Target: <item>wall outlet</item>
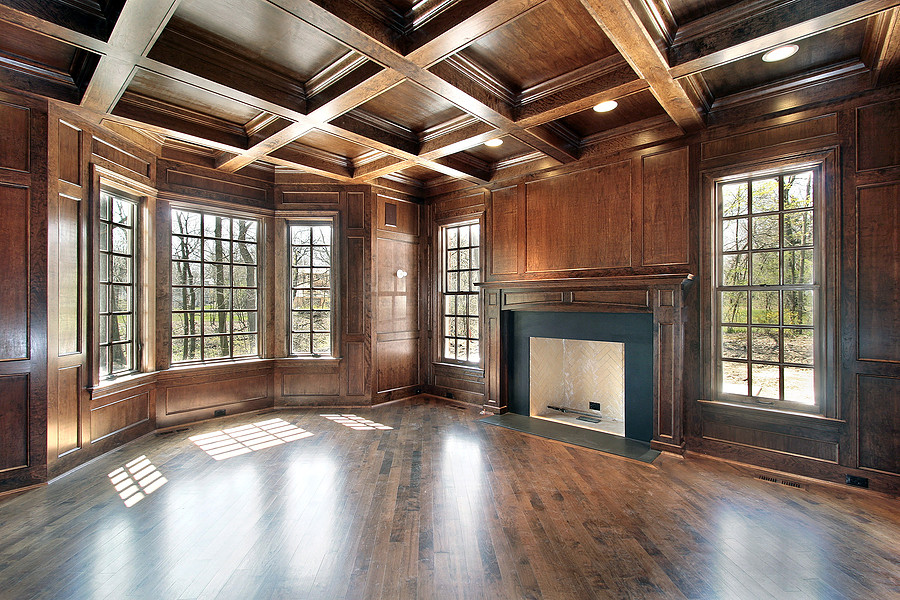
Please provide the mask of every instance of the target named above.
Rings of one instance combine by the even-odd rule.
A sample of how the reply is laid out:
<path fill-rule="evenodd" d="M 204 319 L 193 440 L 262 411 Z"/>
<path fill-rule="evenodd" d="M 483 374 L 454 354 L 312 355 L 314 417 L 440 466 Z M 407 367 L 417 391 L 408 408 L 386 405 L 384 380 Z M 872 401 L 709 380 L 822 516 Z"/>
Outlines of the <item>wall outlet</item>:
<path fill-rule="evenodd" d="M 601 410 L 601 406 L 599 403 L 595 402 L 589 402 L 589 408 L 592 410 L 600 411 Z"/>
<path fill-rule="evenodd" d="M 214 417 L 219 417 L 226 416 L 226 409 L 219 409 L 214 411 Z"/>
<path fill-rule="evenodd" d="M 869 487 L 869 482 L 868 478 L 855 476 L 847 474 L 845 482 L 846 484 L 858 487 L 867 488 Z"/>

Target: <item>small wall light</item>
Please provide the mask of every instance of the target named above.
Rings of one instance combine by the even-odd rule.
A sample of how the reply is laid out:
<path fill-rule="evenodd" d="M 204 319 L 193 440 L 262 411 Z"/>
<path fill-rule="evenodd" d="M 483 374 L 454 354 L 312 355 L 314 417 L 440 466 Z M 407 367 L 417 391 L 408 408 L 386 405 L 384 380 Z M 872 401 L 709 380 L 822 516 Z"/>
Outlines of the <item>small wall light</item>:
<path fill-rule="evenodd" d="M 399 279 L 405 278 L 408 274 L 407 272 L 401 269 L 398 269 L 396 273 L 396 274 Z"/>

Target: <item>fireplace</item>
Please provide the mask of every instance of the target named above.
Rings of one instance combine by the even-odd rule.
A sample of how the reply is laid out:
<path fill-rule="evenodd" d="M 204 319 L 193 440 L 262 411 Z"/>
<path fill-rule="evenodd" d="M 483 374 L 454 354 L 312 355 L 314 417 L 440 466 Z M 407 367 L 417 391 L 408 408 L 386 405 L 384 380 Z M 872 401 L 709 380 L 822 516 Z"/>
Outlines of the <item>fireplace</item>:
<path fill-rule="evenodd" d="M 647 442 L 651 441 L 653 420 L 652 385 L 653 378 L 652 347 L 653 322 L 650 314 L 529 311 L 516 311 L 509 314 L 506 325 L 510 348 L 507 370 L 509 385 L 509 410 L 515 413 L 553 420 Z M 614 409 L 616 396 L 622 408 Z"/>
<path fill-rule="evenodd" d="M 591 377 L 586 381 L 565 381 L 565 369 L 598 369 L 577 364 L 578 358 L 566 355 L 566 351 L 596 353 L 578 342 L 602 342 L 620 344 L 624 360 L 624 435 L 629 438 L 646 441 L 655 449 L 682 454 L 683 405 L 682 396 L 683 332 L 683 294 L 694 277 L 687 274 L 669 274 L 561 280 L 498 281 L 481 284 L 485 293 L 486 411 L 502 413 L 508 411 L 532 417 L 531 345 L 563 344 L 560 360 L 549 361 L 541 367 L 562 369 L 561 381 L 542 389 L 539 381 L 533 382 L 541 404 L 548 394 L 556 397 L 554 406 L 565 409 L 567 401 L 586 418 L 579 424 L 584 425 L 598 415 L 591 402 L 602 405 L 599 412 L 602 424 L 604 412 L 610 425 L 617 425 L 615 412 L 602 407 L 604 400 L 591 397 L 595 392 L 576 391 L 577 386 L 598 386 Z M 549 410 L 555 420 L 579 420 L 576 413 L 537 407 L 535 416 L 547 418 Z"/>

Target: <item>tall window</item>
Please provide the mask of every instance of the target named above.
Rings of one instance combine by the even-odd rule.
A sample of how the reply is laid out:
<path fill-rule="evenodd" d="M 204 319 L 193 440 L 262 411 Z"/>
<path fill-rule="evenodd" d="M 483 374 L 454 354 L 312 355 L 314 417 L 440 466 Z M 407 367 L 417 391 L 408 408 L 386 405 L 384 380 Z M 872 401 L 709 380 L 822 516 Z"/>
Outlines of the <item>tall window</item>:
<path fill-rule="evenodd" d="M 819 352 L 820 284 L 822 277 L 817 179 L 815 170 L 803 170 L 722 182 L 717 185 L 715 291 L 716 318 L 714 331 L 719 397 L 724 400 L 803 406 L 816 405 L 816 368 Z"/>
<path fill-rule="evenodd" d="M 448 225 L 441 228 L 443 253 L 444 289 L 443 300 L 443 359 L 463 363 L 478 363 L 480 358 L 479 313 L 478 291 L 474 284 L 479 280 L 480 267 L 479 223 L 472 223 Z"/>
<path fill-rule="evenodd" d="M 258 220 L 184 210 L 172 209 L 172 362 L 201 361 L 233 357 L 258 356 Z"/>
<path fill-rule="evenodd" d="M 291 355 L 332 356 L 333 334 L 334 329 L 332 303 L 333 290 L 332 263 L 333 254 L 332 249 L 333 228 L 331 223 L 292 223 L 289 230 L 291 263 Z"/>
<path fill-rule="evenodd" d="M 137 202 L 119 195 L 101 189 L 100 198 L 99 246 L 99 374 L 102 379 L 111 379 L 118 375 L 136 370 L 135 333 L 135 278 L 136 252 L 135 233 L 137 229 Z"/>

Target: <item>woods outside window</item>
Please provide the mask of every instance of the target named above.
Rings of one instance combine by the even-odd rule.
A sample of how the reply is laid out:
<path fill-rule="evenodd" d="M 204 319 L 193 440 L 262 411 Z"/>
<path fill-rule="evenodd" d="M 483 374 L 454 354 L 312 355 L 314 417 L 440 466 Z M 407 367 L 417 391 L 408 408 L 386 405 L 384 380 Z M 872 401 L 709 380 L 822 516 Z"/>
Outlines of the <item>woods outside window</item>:
<path fill-rule="evenodd" d="M 715 219 L 713 229 L 713 345 L 715 356 L 715 394 L 719 400 L 762 404 L 802 410 L 814 410 L 818 404 L 822 386 L 822 282 L 824 278 L 821 174 L 820 167 L 809 167 L 774 173 L 719 180 L 715 186 Z"/>
<path fill-rule="evenodd" d="M 255 356 L 259 356 L 259 295 L 258 250 L 259 222 L 255 219 L 190 210 L 172 209 L 172 363 Z"/>
<path fill-rule="evenodd" d="M 331 220 L 290 223 L 289 227 L 290 287 L 290 353 L 295 356 L 333 356 L 335 328 L 333 298 L 334 283 L 333 278 L 333 224 Z"/>
<path fill-rule="evenodd" d="M 442 325 L 443 329 L 442 360 L 467 364 L 479 364 L 481 356 L 480 339 L 479 294 L 475 285 L 480 279 L 480 226 L 478 222 L 447 225 L 440 228 L 443 253 L 442 267 L 443 309 Z"/>

